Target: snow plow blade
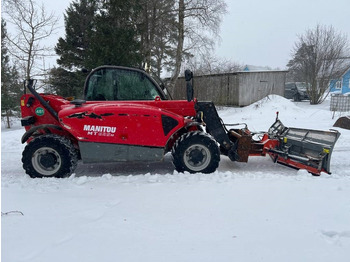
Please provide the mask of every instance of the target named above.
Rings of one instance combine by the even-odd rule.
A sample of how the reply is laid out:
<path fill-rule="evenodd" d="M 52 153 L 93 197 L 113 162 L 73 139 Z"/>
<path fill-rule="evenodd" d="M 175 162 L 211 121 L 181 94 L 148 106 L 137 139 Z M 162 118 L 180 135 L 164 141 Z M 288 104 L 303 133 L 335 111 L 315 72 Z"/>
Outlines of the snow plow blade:
<path fill-rule="evenodd" d="M 276 120 L 269 130 L 269 136 L 279 139 L 279 145 L 275 148 L 271 148 L 268 152 L 275 162 L 298 169 L 305 169 L 314 175 L 319 175 L 323 172 L 330 174 L 330 165 L 331 155 L 335 144 L 340 135 L 340 132 L 334 130 L 328 131 L 313 130 L 297 128 L 288 128 L 283 125 L 280 120 Z"/>

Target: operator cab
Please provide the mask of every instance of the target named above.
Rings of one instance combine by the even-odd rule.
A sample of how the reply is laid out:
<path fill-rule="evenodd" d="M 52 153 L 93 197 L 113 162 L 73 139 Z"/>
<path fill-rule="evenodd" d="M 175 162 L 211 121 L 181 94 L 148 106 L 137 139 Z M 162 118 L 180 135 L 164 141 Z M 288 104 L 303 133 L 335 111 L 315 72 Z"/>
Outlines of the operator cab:
<path fill-rule="evenodd" d="M 85 101 L 114 101 L 147 100 L 168 100 L 167 96 L 160 87 L 146 72 L 139 69 L 116 66 L 103 66 L 95 69 L 90 73 L 86 80 L 84 89 Z"/>

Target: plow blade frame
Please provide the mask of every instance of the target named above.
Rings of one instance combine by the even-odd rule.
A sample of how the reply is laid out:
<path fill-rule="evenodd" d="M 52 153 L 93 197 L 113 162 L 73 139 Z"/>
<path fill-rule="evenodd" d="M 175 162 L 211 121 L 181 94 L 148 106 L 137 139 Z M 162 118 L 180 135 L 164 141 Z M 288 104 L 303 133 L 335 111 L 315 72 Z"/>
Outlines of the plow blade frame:
<path fill-rule="evenodd" d="M 330 165 L 331 155 L 335 144 L 340 135 L 339 131 L 327 131 L 313 130 L 298 128 L 291 128 L 285 127 L 278 119 L 270 129 L 271 130 L 276 130 L 270 135 L 277 137 L 280 141 L 278 148 L 270 149 L 270 154 L 276 162 L 299 169 L 305 169 L 318 176 L 322 171 L 330 174 Z M 277 130 L 272 127 L 278 127 Z"/>

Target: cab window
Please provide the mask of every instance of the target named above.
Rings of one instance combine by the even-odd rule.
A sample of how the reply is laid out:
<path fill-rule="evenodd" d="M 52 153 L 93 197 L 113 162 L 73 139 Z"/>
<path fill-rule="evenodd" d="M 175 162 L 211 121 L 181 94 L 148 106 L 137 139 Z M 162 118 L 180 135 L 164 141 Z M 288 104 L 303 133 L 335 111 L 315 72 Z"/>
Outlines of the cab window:
<path fill-rule="evenodd" d="M 158 89 L 152 81 L 146 75 L 139 71 L 135 71 L 126 69 L 114 68 L 101 68 L 93 73 L 89 78 L 86 88 L 85 95 L 86 93 L 86 100 L 90 101 L 107 100 L 111 101 L 116 100 L 154 100 L 157 96 L 162 97 Z"/>

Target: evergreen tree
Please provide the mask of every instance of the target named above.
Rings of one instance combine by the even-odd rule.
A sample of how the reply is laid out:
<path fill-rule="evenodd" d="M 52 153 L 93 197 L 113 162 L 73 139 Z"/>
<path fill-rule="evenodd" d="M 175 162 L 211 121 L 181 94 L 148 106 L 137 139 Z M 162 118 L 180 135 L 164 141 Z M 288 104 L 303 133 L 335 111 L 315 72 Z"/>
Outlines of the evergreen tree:
<path fill-rule="evenodd" d="M 87 74 L 81 71 L 72 71 L 66 70 L 61 67 L 53 67 L 50 72 L 50 77 L 48 81 L 48 88 L 45 89 L 45 92 L 52 93 L 60 95 L 64 97 L 71 97 L 79 99 L 83 99 L 83 87 Z"/>
<path fill-rule="evenodd" d="M 136 67 L 141 65 L 142 59 L 140 54 L 139 35 L 135 22 L 135 17 L 139 16 L 141 9 L 141 7 L 138 0 L 131 0 L 127 1 L 119 0 L 109 0 L 103 2 L 100 13 L 97 17 L 96 31 L 92 41 L 91 57 L 94 61 L 90 61 L 100 65 L 104 64 L 111 65 L 134 66 Z"/>
<path fill-rule="evenodd" d="M 19 75 L 17 70 L 15 66 L 11 66 L 9 59 L 6 38 L 6 34 L 7 34 L 5 21 L 2 18 L 1 23 L 1 108 L 2 114 L 5 118 L 6 124 L 9 129 L 11 125 L 10 117 L 17 114 L 20 110 L 19 106 L 20 104 L 21 89 L 21 85 L 19 81 Z"/>
<path fill-rule="evenodd" d="M 89 64 L 89 53 L 90 53 L 93 35 L 96 30 L 96 24 L 95 22 L 98 5 L 97 0 L 78 0 L 71 3 L 66 12 L 64 17 L 65 21 L 65 38 L 59 38 L 58 43 L 55 49 L 56 53 L 60 57 L 57 61 L 58 65 L 67 70 L 73 70 L 85 68 L 92 68 L 96 66 Z"/>
<path fill-rule="evenodd" d="M 68 96 L 81 97 L 83 93 L 83 87 L 86 75 L 81 72 L 82 69 L 92 69 L 98 65 L 91 63 L 91 46 L 93 35 L 96 30 L 96 16 L 99 4 L 97 0 L 76 0 L 70 4 L 64 17 L 65 23 L 65 37 L 59 39 L 54 51 L 60 58 L 56 60 L 59 67 L 51 69 L 49 83 L 50 89 L 55 89 L 56 93 L 63 96 Z"/>
<path fill-rule="evenodd" d="M 70 95 L 77 96 L 81 95 L 84 82 L 86 75 L 81 73 L 82 68 L 90 70 L 98 66 L 105 65 L 140 66 L 141 60 L 138 35 L 135 24 L 133 22 L 133 16 L 137 15 L 140 6 L 137 0 L 130 1 L 114 0 L 78 0 L 70 4 L 65 16 L 65 38 L 60 38 L 55 50 L 60 57 L 57 61 L 59 67 L 51 70 L 51 74 L 50 85 L 56 88 L 57 93 L 61 95 Z"/>

